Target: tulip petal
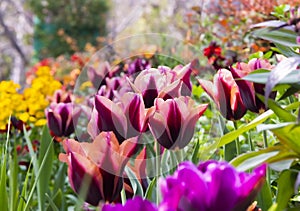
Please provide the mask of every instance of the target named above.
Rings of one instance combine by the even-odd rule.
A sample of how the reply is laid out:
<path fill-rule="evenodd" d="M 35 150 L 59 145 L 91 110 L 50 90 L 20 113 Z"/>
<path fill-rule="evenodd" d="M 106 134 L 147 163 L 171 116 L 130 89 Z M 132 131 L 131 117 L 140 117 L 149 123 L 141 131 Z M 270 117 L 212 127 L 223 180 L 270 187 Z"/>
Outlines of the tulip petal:
<path fill-rule="evenodd" d="M 113 131 L 115 134 L 120 144 L 121 142 L 125 140 L 127 128 L 127 121 L 125 116 L 123 112 L 119 106 L 118 106 L 110 100 L 102 96 L 95 96 L 95 108 L 97 112 L 98 116 L 97 117 L 97 125 L 100 131 Z"/>

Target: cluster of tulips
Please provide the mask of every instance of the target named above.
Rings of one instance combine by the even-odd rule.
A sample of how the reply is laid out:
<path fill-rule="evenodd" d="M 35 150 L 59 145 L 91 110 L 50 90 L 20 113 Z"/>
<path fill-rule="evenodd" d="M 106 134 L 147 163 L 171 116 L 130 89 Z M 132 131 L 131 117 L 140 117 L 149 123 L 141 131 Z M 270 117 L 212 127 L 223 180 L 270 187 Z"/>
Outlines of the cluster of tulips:
<path fill-rule="evenodd" d="M 182 149 L 189 144 L 193 137 L 196 124 L 207 108 L 208 104 L 199 104 L 191 98 L 192 85 L 191 81 L 192 67 L 191 63 L 185 66 L 179 65 L 172 69 L 165 66 L 151 68 L 149 63 L 137 58 L 128 68 L 125 73 L 116 68 L 111 68 L 108 63 L 103 63 L 100 68 L 87 67 L 87 75 L 94 89 L 96 94 L 86 97 L 86 104 L 90 106 L 86 113 L 88 117 L 87 134 L 73 139 L 67 138 L 62 141 L 65 152 L 59 155 L 60 161 L 67 163 L 69 181 L 72 188 L 78 194 L 85 188 L 84 200 L 89 204 L 100 207 L 104 210 L 136 210 L 136 208 L 147 210 L 246 210 L 252 203 L 263 183 L 266 172 L 266 165 L 258 167 L 251 173 L 238 172 L 231 166 L 225 162 L 212 161 L 202 162 L 198 165 L 188 162 L 181 163 L 173 175 L 159 181 L 162 197 L 161 201 L 154 204 L 138 195 L 124 205 L 120 204 L 122 189 L 128 198 L 132 198 L 134 193 L 132 185 L 125 171 L 127 167 L 131 169 L 137 179 L 145 190 L 149 184 L 146 165 L 147 153 L 146 146 L 151 148 L 159 156 L 169 150 L 174 151 Z M 268 64 L 261 60 L 252 60 L 247 64 L 239 64 L 232 71 L 220 69 L 214 78 L 214 82 L 199 80 L 200 84 L 216 102 L 222 115 L 228 119 L 233 120 L 241 118 L 245 113 L 247 108 L 256 112 L 263 108 L 254 93 L 259 89 L 255 84 L 244 81 L 235 82 L 234 77 L 241 77 L 248 72 L 262 67 L 269 68 Z M 57 138 L 68 137 L 76 131 L 76 126 L 82 109 L 72 103 L 73 95 L 61 91 L 56 92 L 54 99 L 46 112 L 49 127 L 53 136 Z M 152 142 L 144 137 L 152 137 Z M 161 176 L 158 171 L 156 176 Z"/>

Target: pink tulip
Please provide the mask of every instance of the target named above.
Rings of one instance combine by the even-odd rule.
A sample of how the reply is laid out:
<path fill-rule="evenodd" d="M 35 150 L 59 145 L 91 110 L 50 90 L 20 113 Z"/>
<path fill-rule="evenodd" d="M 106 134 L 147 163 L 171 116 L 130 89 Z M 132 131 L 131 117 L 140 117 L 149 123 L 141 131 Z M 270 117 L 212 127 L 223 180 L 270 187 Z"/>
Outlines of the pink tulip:
<path fill-rule="evenodd" d="M 81 142 L 71 139 L 67 139 L 63 141 L 63 146 L 66 154 L 59 154 L 59 160 L 68 164 L 68 176 L 71 187 L 76 193 L 80 193 L 81 188 L 87 188 L 87 193 L 84 200 L 94 206 L 98 205 L 101 200 L 111 202 L 117 199 L 123 186 L 122 176 L 124 171 L 125 166 L 129 159 L 136 151 L 137 138 L 133 138 L 126 140 L 120 145 L 116 137 L 113 132 L 103 132 L 96 136 L 93 143 Z"/>
<path fill-rule="evenodd" d="M 208 94 L 214 100 L 218 107 L 221 113 L 226 119 L 231 120 L 237 120 L 241 118 L 246 112 L 246 107 L 245 107 L 241 97 L 240 91 L 230 71 L 226 69 L 220 69 L 214 77 L 213 82 L 201 79 L 199 79 L 199 83 Z"/>
<path fill-rule="evenodd" d="M 200 105 L 198 106 L 194 106 L 194 101 L 189 97 L 180 96 L 182 97 L 172 99 L 164 100 L 158 97 L 155 101 L 155 106 L 156 110 L 153 116 L 151 116 L 149 122 L 151 131 L 154 136 L 159 143 L 165 148 L 170 149 L 182 148 L 186 146 L 192 138 L 194 133 L 194 129 L 197 121 L 207 108 L 207 104 Z"/>

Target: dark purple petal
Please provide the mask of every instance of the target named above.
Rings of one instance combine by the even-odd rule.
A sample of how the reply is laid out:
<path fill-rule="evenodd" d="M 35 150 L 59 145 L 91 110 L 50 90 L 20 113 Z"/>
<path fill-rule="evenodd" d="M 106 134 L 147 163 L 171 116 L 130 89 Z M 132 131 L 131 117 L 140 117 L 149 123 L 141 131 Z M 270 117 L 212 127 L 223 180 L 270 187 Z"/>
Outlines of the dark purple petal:
<path fill-rule="evenodd" d="M 57 136 L 59 137 L 63 136 L 62 125 L 61 118 L 50 109 L 51 110 L 48 110 L 46 115 L 49 129 Z"/>
<path fill-rule="evenodd" d="M 178 107 L 176 101 L 172 100 L 171 100 L 169 104 L 169 112 L 167 115 L 167 126 L 169 129 L 169 130 L 173 144 L 178 139 L 182 124 L 183 125 L 181 112 Z"/>
<path fill-rule="evenodd" d="M 113 131 L 118 139 L 119 143 L 121 143 L 125 140 L 127 128 L 126 118 L 122 110 L 114 103 L 110 100 L 104 97 L 100 96 L 95 96 L 95 108 L 97 112 L 98 117 L 97 121 L 97 125 L 100 132 L 105 131 Z"/>

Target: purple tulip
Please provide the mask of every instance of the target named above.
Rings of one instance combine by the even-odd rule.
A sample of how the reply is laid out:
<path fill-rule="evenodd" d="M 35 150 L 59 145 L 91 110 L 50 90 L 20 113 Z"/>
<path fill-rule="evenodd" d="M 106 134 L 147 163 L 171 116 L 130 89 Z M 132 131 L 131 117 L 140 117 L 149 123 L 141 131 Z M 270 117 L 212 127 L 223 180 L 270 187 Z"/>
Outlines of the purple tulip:
<path fill-rule="evenodd" d="M 208 211 L 237 211 L 246 210 L 252 203 L 255 197 L 265 181 L 266 169 L 266 165 L 263 165 L 253 170 L 253 173 L 237 172 L 232 166 L 225 162 L 211 161 L 201 162 L 197 167 L 190 162 L 182 162 L 173 176 L 169 176 L 164 180 L 162 180 L 160 185 L 163 199 L 159 208 L 160 211 L 171 210 L 183 211 L 187 210 Z"/>
<path fill-rule="evenodd" d="M 265 104 L 256 96 L 256 93 L 264 96 L 264 91 L 265 85 L 251 82 L 243 80 L 241 80 L 241 78 L 247 75 L 255 70 L 263 68 L 264 69 L 270 70 L 274 67 L 266 60 L 260 59 L 252 59 L 247 63 L 238 63 L 235 68 L 231 66 L 231 71 L 234 78 L 237 79 L 236 82 L 239 88 L 242 100 L 247 108 L 248 109 L 253 112 L 260 113 L 266 110 Z M 274 99 L 275 99 L 276 95 L 276 92 L 272 92 L 270 97 Z"/>
<path fill-rule="evenodd" d="M 198 106 L 194 106 L 194 101 L 189 97 L 180 96 L 182 97 L 172 99 L 164 100 L 158 97 L 155 101 L 155 106 L 156 110 L 153 116 L 151 116 L 149 122 L 151 131 L 153 135 L 160 144 L 167 149 L 171 149 L 182 148 L 186 146 L 192 138 L 194 133 L 194 129 L 197 121 L 207 108 L 207 104 L 200 105 Z"/>
<path fill-rule="evenodd" d="M 96 137 L 92 143 L 81 142 L 71 139 L 67 139 L 63 141 L 63 146 L 66 154 L 59 154 L 59 160 L 68 164 L 68 175 L 70 184 L 72 188 L 76 193 L 80 193 L 82 187 L 87 188 L 87 194 L 85 198 L 85 201 L 92 205 L 97 206 L 101 200 L 104 201 L 112 202 L 118 197 L 123 186 L 122 176 L 124 171 L 125 166 L 129 159 L 136 151 L 137 138 L 133 138 L 126 140 L 120 145 L 113 132 L 102 132 Z"/>
<path fill-rule="evenodd" d="M 145 109 L 142 97 L 139 93 L 127 93 L 122 96 L 119 103 L 116 103 L 102 96 L 95 96 L 95 105 L 93 110 L 91 119 L 88 126 L 88 130 L 89 134 L 93 137 L 97 136 L 99 132 L 106 131 L 113 131 L 120 143 L 127 138 L 130 138 L 138 135 L 146 131 L 148 127 L 149 116 L 153 114 L 155 108 Z"/>
<path fill-rule="evenodd" d="M 74 125 L 75 125 L 78 119 L 80 110 L 77 108 L 73 108 L 73 104 L 71 103 L 52 103 L 46 111 L 45 111 L 49 128 L 53 135 L 58 136 L 56 137 L 61 137 L 65 136 L 66 137 L 73 133 L 75 129 L 74 130 Z"/>
<path fill-rule="evenodd" d="M 221 113 L 226 119 L 231 120 L 237 120 L 243 117 L 247 110 L 242 100 L 239 88 L 234 79 L 230 71 L 226 69 L 220 69 L 214 77 L 213 82 L 201 79 L 199 79 L 199 83 L 208 94 L 214 100 L 218 107 Z"/>
<path fill-rule="evenodd" d="M 138 196 L 133 199 L 128 200 L 125 205 L 119 204 L 112 205 L 108 204 L 103 207 L 102 211 L 132 211 L 136 210 L 143 211 L 156 211 L 158 210 L 156 206 L 152 203 L 149 201 L 144 199 L 139 196 Z"/>

